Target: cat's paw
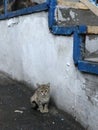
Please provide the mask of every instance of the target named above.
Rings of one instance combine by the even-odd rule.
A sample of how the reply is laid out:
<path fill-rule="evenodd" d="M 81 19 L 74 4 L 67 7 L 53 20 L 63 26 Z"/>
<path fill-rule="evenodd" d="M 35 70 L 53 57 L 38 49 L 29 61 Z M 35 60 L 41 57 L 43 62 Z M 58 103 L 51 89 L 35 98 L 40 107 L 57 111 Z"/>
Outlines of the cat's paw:
<path fill-rule="evenodd" d="M 38 110 L 42 113 L 48 113 L 50 111 L 47 109 L 39 109 L 38 107 Z"/>
<path fill-rule="evenodd" d="M 36 102 L 32 102 L 32 104 L 31 104 L 33 109 L 37 109 L 38 107 L 37 103 Z"/>
<path fill-rule="evenodd" d="M 43 111 L 43 107 L 41 106 L 40 106 L 36 109 L 42 113 L 45 113 Z"/>
<path fill-rule="evenodd" d="M 43 109 L 39 109 L 40 112 L 43 113 L 44 113 L 44 110 Z"/>
<path fill-rule="evenodd" d="M 48 113 L 49 112 L 48 108 L 47 108 L 43 110 L 43 113 Z"/>

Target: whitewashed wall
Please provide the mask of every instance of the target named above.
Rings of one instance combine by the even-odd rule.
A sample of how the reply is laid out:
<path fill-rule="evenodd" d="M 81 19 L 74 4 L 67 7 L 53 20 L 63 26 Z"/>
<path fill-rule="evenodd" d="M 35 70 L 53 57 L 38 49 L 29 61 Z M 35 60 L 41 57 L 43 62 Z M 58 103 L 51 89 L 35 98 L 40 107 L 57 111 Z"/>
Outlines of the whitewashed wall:
<path fill-rule="evenodd" d="M 98 130 L 98 77 L 96 76 L 85 74 L 80 73 L 74 65 L 72 56 L 73 54 L 73 38 L 71 37 L 59 36 L 55 36 L 51 34 L 48 28 L 48 14 L 44 12 L 40 13 L 38 13 L 34 14 L 3 21 L 0 21 L 0 70 L 6 72 L 12 76 L 12 78 L 14 78 L 18 80 L 24 80 L 27 82 L 35 85 L 37 83 L 45 83 L 50 82 L 51 86 L 51 94 L 59 108 L 63 109 L 71 114 L 86 127 L 88 127 L 88 130 Z"/>

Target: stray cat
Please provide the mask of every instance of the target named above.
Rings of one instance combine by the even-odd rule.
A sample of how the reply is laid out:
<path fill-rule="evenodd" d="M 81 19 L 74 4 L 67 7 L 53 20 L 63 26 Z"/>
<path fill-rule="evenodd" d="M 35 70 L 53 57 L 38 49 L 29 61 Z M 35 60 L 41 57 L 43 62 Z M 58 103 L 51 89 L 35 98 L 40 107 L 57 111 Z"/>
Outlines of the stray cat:
<path fill-rule="evenodd" d="M 47 84 L 40 84 L 42 85 L 37 84 L 38 87 L 34 94 L 30 99 L 30 101 L 32 105 L 33 108 L 35 108 L 37 104 L 38 108 L 38 110 L 42 113 L 47 113 L 49 111 L 48 108 L 49 101 L 50 97 L 50 84 L 49 83 Z"/>

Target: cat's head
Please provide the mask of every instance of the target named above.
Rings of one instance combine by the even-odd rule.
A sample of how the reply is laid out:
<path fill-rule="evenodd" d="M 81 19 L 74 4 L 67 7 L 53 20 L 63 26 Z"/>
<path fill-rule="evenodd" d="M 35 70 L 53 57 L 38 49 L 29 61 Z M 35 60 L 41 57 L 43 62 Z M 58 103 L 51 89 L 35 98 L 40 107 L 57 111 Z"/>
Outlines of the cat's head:
<path fill-rule="evenodd" d="M 50 83 L 46 84 L 37 84 L 38 88 L 38 92 L 43 96 L 45 96 L 49 94 L 50 92 Z"/>

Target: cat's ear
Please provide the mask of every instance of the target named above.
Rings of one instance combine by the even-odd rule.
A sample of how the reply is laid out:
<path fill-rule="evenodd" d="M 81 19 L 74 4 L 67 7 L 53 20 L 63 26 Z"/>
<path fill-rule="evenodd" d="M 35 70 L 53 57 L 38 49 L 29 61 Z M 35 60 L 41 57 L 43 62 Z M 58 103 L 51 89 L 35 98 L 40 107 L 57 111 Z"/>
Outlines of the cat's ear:
<path fill-rule="evenodd" d="M 39 87 L 40 87 L 40 84 L 36 83 L 36 86 Z"/>

